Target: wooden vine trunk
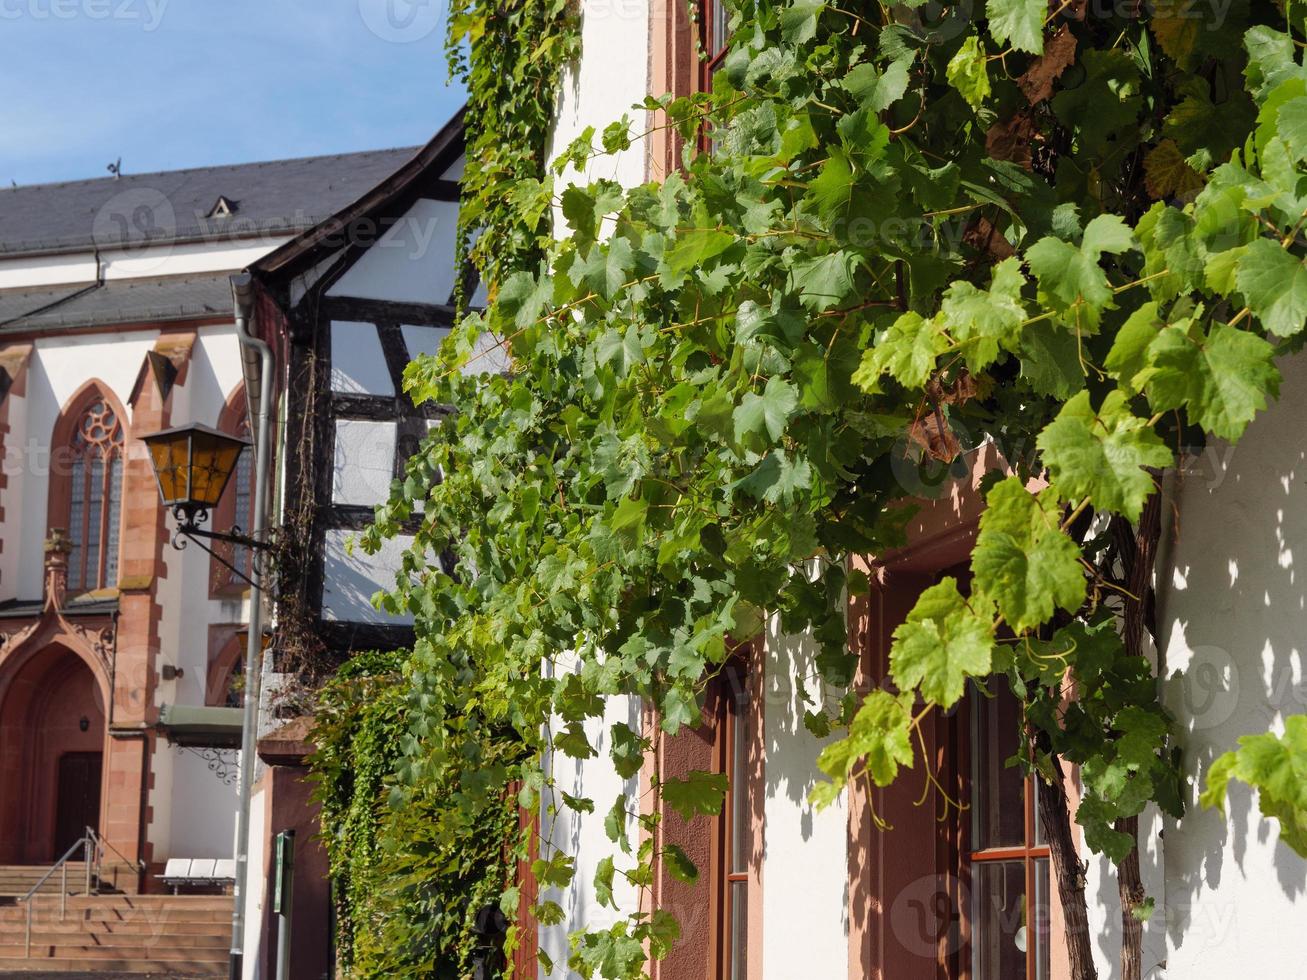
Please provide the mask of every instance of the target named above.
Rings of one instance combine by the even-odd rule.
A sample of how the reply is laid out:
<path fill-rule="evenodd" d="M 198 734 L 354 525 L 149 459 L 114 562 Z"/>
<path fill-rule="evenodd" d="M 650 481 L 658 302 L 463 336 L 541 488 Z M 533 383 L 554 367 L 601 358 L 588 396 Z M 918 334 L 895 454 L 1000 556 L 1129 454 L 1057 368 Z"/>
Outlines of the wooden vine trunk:
<path fill-rule="evenodd" d="M 1134 656 L 1144 656 L 1143 638 L 1146 627 L 1151 632 L 1153 601 L 1152 578 L 1161 525 L 1161 492 L 1156 489 L 1146 504 L 1135 529 L 1120 517 L 1113 520 L 1113 530 L 1118 542 L 1118 551 L 1127 585 L 1122 625 L 1122 639 L 1127 652 Z M 1120 959 L 1122 980 L 1142 980 L 1143 923 L 1136 913 L 1146 899 L 1141 880 L 1138 844 L 1138 816 L 1117 820 L 1115 829 L 1130 836 L 1135 845 L 1117 867 L 1118 886 L 1121 908 L 1122 945 Z M 1153 476 L 1156 481 L 1161 475 L 1154 471 Z"/>
<path fill-rule="evenodd" d="M 1122 911 L 1121 980 L 1142 980 L 1142 952 L 1143 922 L 1134 914 L 1134 910 L 1143 902 L 1145 896 L 1140 877 L 1139 854 L 1137 844 L 1117 868 L 1119 893 Z M 1128 834 L 1137 842 L 1138 832 L 1138 816 L 1115 821 L 1115 830 Z"/>
<path fill-rule="evenodd" d="M 1076 850 L 1061 760 L 1056 754 L 1051 754 L 1051 762 L 1055 776 L 1051 783 L 1042 786 L 1038 796 L 1039 814 L 1049 846 L 1052 871 L 1064 916 L 1070 980 L 1097 980 L 1089 932 L 1084 869 Z"/>

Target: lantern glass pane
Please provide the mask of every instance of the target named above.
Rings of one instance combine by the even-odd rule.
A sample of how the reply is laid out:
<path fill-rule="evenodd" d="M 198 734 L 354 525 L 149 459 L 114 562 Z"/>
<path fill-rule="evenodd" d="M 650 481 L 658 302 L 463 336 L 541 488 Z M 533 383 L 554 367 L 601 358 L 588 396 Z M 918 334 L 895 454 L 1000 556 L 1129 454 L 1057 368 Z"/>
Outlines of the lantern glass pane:
<path fill-rule="evenodd" d="M 216 506 L 234 469 L 243 445 L 235 441 L 205 434 L 195 436 L 191 475 L 191 500 L 211 508 Z"/>
<path fill-rule="evenodd" d="M 147 443 L 164 503 L 171 506 L 187 499 L 189 488 L 187 461 L 189 453 L 189 438 L 183 435 L 163 441 L 155 441 Z"/>

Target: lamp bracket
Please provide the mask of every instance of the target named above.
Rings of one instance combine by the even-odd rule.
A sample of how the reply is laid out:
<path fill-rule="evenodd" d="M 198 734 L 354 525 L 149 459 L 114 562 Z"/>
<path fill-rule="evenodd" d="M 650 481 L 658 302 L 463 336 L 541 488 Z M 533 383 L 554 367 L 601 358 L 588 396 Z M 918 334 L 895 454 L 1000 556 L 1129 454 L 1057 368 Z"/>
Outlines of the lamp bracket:
<path fill-rule="evenodd" d="M 172 539 L 172 545 L 177 551 L 185 550 L 188 540 L 192 541 L 232 573 L 251 586 L 256 585 L 250 577 L 205 543 L 203 539 L 213 540 L 243 546 L 253 551 L 252 560 L 258 561 L 261 554 L 269 552 L 269 544 L 242 534 L 240 527 L 233 527 L 230 532 L 207 531 L 197 525 L 208 520 L 208 511 L 203 508 L 193 508 L 179 505 L 173 509 L 178 523 L 177 530 Z"/>

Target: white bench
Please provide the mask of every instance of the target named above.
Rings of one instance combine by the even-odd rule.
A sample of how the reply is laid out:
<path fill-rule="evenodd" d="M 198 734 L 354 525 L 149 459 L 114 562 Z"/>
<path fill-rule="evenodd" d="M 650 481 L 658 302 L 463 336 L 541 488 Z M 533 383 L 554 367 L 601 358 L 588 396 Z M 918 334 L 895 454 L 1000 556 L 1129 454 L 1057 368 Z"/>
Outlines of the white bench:
<path fill-rule="evenodd" d="M 171 858 L 167 861 L 163 874 L 156 876 L 176 894 L 181 887 L 201 887 L 224 886 L 235 882 L 235 861 L 230 859 L 201 859 Z"/>

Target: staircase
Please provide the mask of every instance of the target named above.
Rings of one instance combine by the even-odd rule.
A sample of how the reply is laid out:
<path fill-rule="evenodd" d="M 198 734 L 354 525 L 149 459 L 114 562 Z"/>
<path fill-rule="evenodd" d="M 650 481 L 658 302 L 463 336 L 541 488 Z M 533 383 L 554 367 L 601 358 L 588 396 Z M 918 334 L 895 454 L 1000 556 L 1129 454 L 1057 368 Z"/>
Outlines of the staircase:
<path fill-rule="evenodd" d="M 61 915 L 61 897 L 54 893 L 33 896 L 30 956 L 25 945 L 27 910 L 22 904 L 0 904 L 0 976 L 9 976 L 11 971 L 41 973 L 79 972 L 153 974 L 195 978 L 226 975 L 231 935 L 231 896 L 149 895 L 68 895 L 65 912 Z"/>

